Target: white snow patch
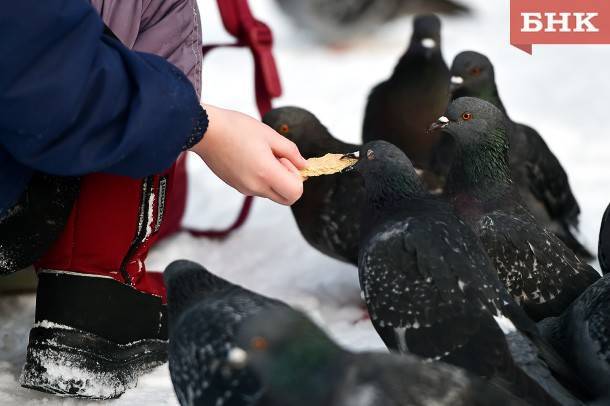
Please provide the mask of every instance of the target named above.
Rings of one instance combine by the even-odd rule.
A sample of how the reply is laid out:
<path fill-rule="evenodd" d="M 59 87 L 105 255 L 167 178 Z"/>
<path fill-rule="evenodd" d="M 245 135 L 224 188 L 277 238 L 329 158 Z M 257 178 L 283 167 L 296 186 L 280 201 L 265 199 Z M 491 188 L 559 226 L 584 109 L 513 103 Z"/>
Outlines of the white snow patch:
<path fill-rule="evenodd" d="M 55 323 L 47 320 L 43 320 L 33 324 L 33 327 L 43 328 L 47 329 L 50 328 L 68 330 L 74 330 L 74 328 L 66 325 Z"/>

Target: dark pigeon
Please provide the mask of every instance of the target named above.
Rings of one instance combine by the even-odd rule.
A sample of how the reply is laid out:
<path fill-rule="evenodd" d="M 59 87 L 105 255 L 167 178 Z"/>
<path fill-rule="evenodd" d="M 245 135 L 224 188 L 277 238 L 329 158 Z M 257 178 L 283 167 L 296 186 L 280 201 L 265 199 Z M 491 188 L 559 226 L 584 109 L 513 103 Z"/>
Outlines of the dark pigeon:
<path fill-rule="evenodd" d="M 561 353 L 588 385 L 594 394 L 600 397 L 610 397 L 610 275 L 606 275 L 592 285 L 560 316 L 542 320 L 539 324 L 541 330 L 548 341 L 552 343 L 557 351 Z"/>
<path fill-rule="evenodd" d="M 449 98 L 449 70 L 441 52 L 441 21 L 434 15 L 426 15 L 415 18 L 413 25 L 413 33 L 409 47 L 396 66 L 390 78 L 373 88 L 367 102 L 362 130 L 362 139 L 364 143 L 379 139 L 390 142 L 402 149 L 418 168 L 428 169 L 432 152 L 439 139 L 437 134 L 430 135 L 426 133 L 429 123 L 445 112 Z"/>
<path fill-rule="evenodd" d="M 288 306 L 280 302 L 255 293 L 228 282 L 212 274 L 200 265 L 187 261 L 176 261 L 168 266 L 164 274 L 168 294 L 169 336 L 169 363 L 170 373 L 175 392 L 181 405 L 198 406 L 215 406 L 221 404 L 225 406 L 271 406 L 258 379 L 249 368 L 239 369 L 232 368 L 230 352 L 234 345 L 235 333 L 243 319 L 265 311 L 271 308 L 283 308 Z"/>
<path fill-rule="evenodd" d="M 376 86 L 369 95 L 363 126 L 363 142 L 367 142 L 380 139 L 387 141 L 401 148 L 418 168 L 428 169 L 433 149 L 440 139 L 440 134 L 427 134 L 428 125 L 445 112 L 450 97 L 449 90 L 449 70 L 441 54 L 441 22 L 435 15 L 417 16 L 414 22 L 414 30 L 409 47 L 396 66 L 390 78 Z"/>
<path fill-rule="evenodd" d="M 443 406 L 525 405 L 520 401 L 501 389 L 483 381 L 458 368 L 439 362 L 427 363 L 411 355 L 400 356 L 384 353 L 352 353 L 341 348 L 304 315 L 291 309 L 277 309 L 247 320 L 240 330 L 237 342 L 246 355 L 246 365 L 254 370 L 268 389 L 268 395 L 276 404 L 295 406 Z"/>
<path fill-rule="evenodd" d="M 362 222 L 362 240 L 359 265 L 360 283 L 372 322 L 389 349 L 395 352 L 412 353 L 425 358 L 447 362 L 489 379 L 520 397 L 535 404 L 579 404 L 551 375 L 545 363 L 571 376 L 569 369 L 556 353 L 540 339 L 536 326 L 506 292 L 476 236 L 465 223 L 457 218 L 449 204 L 429 195 L 422 186 L 409 159 L 396 147 L 381 140 L 364 145 L 360 152 L 360 159 L 354 168 L 364 177 L 366 189 L 366 204 Z"/>
<path fill-rule="evenodd" d="M 339 260 L 357 265 L 358 247 L 360 236 L 360 215 L 364 198 L 364 189 L 362 179 L 354 173 L 312 177 L 305 182 L 303 196 L 291 208 L 299 229 L 307 242 L 322 253 Z M 358 150 L 359 146 L 343 142 L 333 137 L 314 115 L 306 110 L 296 107 L 284 107 L 272 110 L 264 116 L 263 121 L 268 125 L 295 143 L 305 158 L 319 157 L 327 153 L 339 153 L 344 154 Z"/>
<path fill-rule="evenodd" d="M 361 38 L 380 28 L 384 24 L 406 14 L 427 13 L 460 14 L 469 12 L 468 8 L 451 0 L 300 0 L 276 0 L 282 10 L 301 28 L 309 32 L 316 39 L 326 44 L 340 46 L 351 43 L 356 38 Z"/>
<path fill-rule="evenodd" d="M 567 175 L 559 161 L 536 130 L 525 125 L 514 122 L 509 118 L 508 136 L 510 145 L 509 160 L 512 178 L 517 187 L 523 202 L 539 223 L 555 234 L 582 259 L 590 261 L 594 257 L 578 240 L 575 234 L 579 225 L 580 208 L 572 192 Z M 500 98 L 495 81 L 494 67 L 487 56 L 468 50 L 457 55 L 451 68 L 452 94 L 453 99 L 466 96 L 480 98 L 493 104 L 506 115 L 506 110 Z"/>
<path fill-rule="evenodd" d="M 453 101 L 448 110 L 447 117 L 442 117 L 432 128 L 441 127 L 456 140 L 457 149 L 448 178 L 445 191 L 457 214 L 475 231 L 496 268 L 499 276 L 511 295 L 524 309 L 531 318 L 538 321 L 545 317 L 558 316 L 589 286 L 599 278 L 599 274 L 591 267 L 582 261 L 554 234 L 539 224 L 522 203 L 512 181 L 508 160 L 508 144 L 507 133 L 510 125 L 503 113 L 492 104 L 480 99 L 465 97 Z"/>
<path fill-rule="evenodd" d="M 599 241 L 598 248 L 598 257 L 601 269 L 604 275 L 610 273 L 610 204 L 606 210 L 603 216 L 600 231 Z"/>
<path fill-rule="evenodd" d="M 364 199 L 364 185 L 361 177 L 355 173 L 345 173 L 309 178 L 304 184 L 304 194 L 291 208 L 298 227 L 306 241 L 319 251 L 331 257 L 357 266 L 359 241 L 360 241 L 360 220 Z M 319 157 L 329 153 L 347 153 L 359 150 L 360 145 L 346 143 L 335 138 L 313 113 L 301 108 L 289 106 L 273 109 L 264 116 L 263 121 L 278 132 L 295 143 L 305 158 Z M 440 186 L 433 175 L 425 171 L 418 172 L 429 190 L 437 194 Z"/>

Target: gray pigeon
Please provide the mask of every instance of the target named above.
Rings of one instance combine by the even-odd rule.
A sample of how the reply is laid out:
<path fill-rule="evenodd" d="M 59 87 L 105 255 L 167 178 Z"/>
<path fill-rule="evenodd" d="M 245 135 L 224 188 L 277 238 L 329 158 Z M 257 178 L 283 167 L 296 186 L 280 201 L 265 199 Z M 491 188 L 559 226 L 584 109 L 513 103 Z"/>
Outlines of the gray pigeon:
<path fill-rule="evenodd" d="M 459 217 L 469 224 L 478 236 L 504 284 L 513 298 L 521 305 L 530 317 L 536 321 L 563 313 L 572 302 L 600 277 L 592 267 L 583 262 L 554 234 L 539 224 L 521 202 L 519 195 L 514 186 L 508 161 L 508 143 L 507 134 L 510 124 L 502 112 L 492 104 L 480 99 L 465 97 L 452 101 L 446 117 L 441 117 L 431 128 L 441 128 L 456 140 L 457 149 L 447 181 L 445 191 Z"/>
<path fill-rule="evenodd" d="M 301 28 L 309 32 L 316 39 L 324 43 L 334 45 L 341 45 L 351 42 L 355 38 L 362 37 L 378 29 L 384 24 L 406 14 L 429 13 L 460 14 L 469 12 L 468 8 L 451 0 L 300 0 L 276 0 L 282 10 Z"/>
<path fill-rule="evenodd" d="M 230 350 L 234 347 L 235 334 L 244 319 L 272 308 L 287 308 L 285 304 L 242 288 L 212 274 L 198 264 L 188 261 L 176 261 L 169 265 L 164 273 L 168 296 L 169 334 L 169 369 L 175 392 L 181 405 L 186 406 L 270 406 L 274 405 L 266 397 L 262 385 L 254 373 L 248 368 L 235 369 L 231 365 Z"/>
<path fill-rule="evenodd" d="M 536 130 L 525 125 L 517 123 L 509 119 L 508 137 L 510 146 L 509 157 L 512 178 L 515 183 L 524 204 L 539 222 L 563 240 L 565 244 L 584 260 L 590 260 L 594 257 L 578 240 L 575 234 L 579 225 L 580 208 L 572 192 L 567 175 L 559 161 Z M 500 98 L 495 81 L 494 67 L 486 56 L 471 50 L 456 55 L 451 68 L 451 86 L 453 99 L 466 96 L 481 98 L 493 104 L 506 115 L 506 110 Z"/>
<path fill-rule="evenodd" d="M 526 405 L 508 393 L 469 374 L 464 370 L 439 362 L 425 362 L 416 357 L 408 355 L 401 356 L 384 353 L 352 353 L 341 348 L 304 315 L 291 309 L 275 309 L 245 321 L 238 334 L 236 353 L 242 355 L 243 365 L 255 371 L 266 387 L 269 398 L 279 405 L 306 406 L 481 406 Z"/>
<path fill-rule="evenodd" d="M 401 353 L 411 353 L 425 358 L 447 362 L 489 379 L 527 401 L 536 404 L 579 404 L 550 374 L 546 364 L 576 381 L 563 361 L 550 346 L 541 340 L 536 326 L 506 292 L 477 237 L 464 222 L 457 218 L 449 204 L 429 195 L 422 186 L 410 161 L 396 146 L 377 140 L 362 147 L 359 161 L 354 167 L 364 178 L 366 190 L 366 203 L 362 221 L 362 238 L 359 266 L 360 283 L 372 322 L 389 349 Z"/>

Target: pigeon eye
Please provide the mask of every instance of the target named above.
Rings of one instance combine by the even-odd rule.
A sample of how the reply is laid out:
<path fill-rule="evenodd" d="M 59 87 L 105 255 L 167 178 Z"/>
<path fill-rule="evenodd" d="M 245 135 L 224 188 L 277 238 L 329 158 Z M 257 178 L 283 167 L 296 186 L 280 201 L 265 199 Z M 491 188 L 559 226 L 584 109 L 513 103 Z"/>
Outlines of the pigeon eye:
<path fill-rule="evenodd" d="M 261 337 L 254 337 L 251 341 L 251 347 L 256 350 L 261 351 L 267 349 L 268 345 L 268 341 L 265 338 Z"/>
<path fill-rule="evenodd" d="M 481 68 L 477 67 L 475 67 L 470 70 L 470 74 L 473 76 L 479 76 L 481 73 Z"/>
<path fill-rule="evenodd" d="M 375 158 L 375 156 L 374 151 L 369 149 L 367 152 L 367 159 L 370 160 L 374 160 Z"/>
<path fill-rule="evenodd" d="M 280 133 L 285 134 L 289 131 L 289 126 L 286 124 L 282 124 L 279 129 Z"/>
<path fill-rule="evenodd" d="M 472 119 L 472 114 L 468 112 L 466 112 L 462 114 L 462 117 L 464 121 L 468 121 L 468 120 Z"/>

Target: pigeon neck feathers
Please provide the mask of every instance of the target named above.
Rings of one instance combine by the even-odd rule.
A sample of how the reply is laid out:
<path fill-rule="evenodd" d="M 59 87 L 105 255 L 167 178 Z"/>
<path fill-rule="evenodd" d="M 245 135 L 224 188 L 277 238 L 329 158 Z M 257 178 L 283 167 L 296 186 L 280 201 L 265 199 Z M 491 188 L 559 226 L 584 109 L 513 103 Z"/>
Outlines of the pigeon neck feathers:
<path fill-rule="evenodd" d="M 412 43 L 407 51 L 399 60 L 394 70 L 391 78 L 400 80 L 406 77 L 410 77 L 415 73 L 413 72 L 428 70 L 436 66 L 442 66 L 448 73 L 448 69 L 442 57 L 440 48 L 430 50 L 421 48 L 421 45 Z"/>
<path fill-rule="evenodd" d="M 403 206 L 405 202 L 427 196 L 427 194 L 416 174 L 411 174 L 408 168 L 401 169 L 387 165 L 383 167 L 386 171 L 377 171 L 365 176 L 366 195 L 368 206 L 381 211 Z"/>
<path fill-rule="evenodd" d="M 448 178 L 446 187 L 449 194 L 453 195 L 465 192 L 482 201 L 497 198 L 505 194 L 511 187 L 512 182 L 508 162 L 508 144 L 506 140 L 506 130 L 502 128 L 495 128 L 485 137 L 483 142 L 470 144 L 458 143 L 458 151 L 452 165 Z"/>

